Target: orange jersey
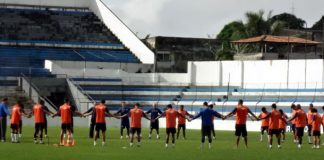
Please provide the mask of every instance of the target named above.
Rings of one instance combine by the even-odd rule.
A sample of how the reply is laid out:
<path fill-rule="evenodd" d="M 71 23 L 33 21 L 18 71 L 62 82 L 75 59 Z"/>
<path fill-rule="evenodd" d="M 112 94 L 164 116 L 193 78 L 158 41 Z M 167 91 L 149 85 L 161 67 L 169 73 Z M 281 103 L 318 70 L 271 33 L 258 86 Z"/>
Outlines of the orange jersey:
<path fill-rule="evenodd" d="M 285 129 L 286 127 L 286 122 L 285 124 L 286 119 L 285 115 L 282 115 L 282 119 L 279 119 L 279 129 Z"/>
<path fill-rule="evenodd" d="M 138 108 L 134 108 L 130 110 L 131 122 L 131 127 L 134 128 L 141 128 L 141 120 L 143 116 L 143 114 L 144 114 L 142 110 Z"/>
<path fill-rule="evenodd" d="M 180 115 L 178 118 L 178 124 L 186 124 L 186 120 L 187 119 L 183 118 L 184 117 L 186 116 L 187 112 L 186 110 L 178 110 L 178 113 L 181 114 L 183 117 L 181 117 Z"/>
<path fill-rule="evenodd" d="M 166 128 L 176 128 L 176 121 L 178 114 L 176 110 L 172 109 L 169 109 L 165 111 L 166 117 Z"/>
<path fill-rule="evenodd" d="M 19 123 L 21 119 L 21 110 L 19 106 L 18 105 L 14 105 L 12 110 L 11 117 L 11 124 L 14 124 L 19 125 Z"/>
<path fill-rule="evenodd" d="M 320 115 L 317 113 L 315 115 L 314 113 L 311 122 L 312 120 L 312 131 L 320 131 L 322 119 Z"/>
<path fill-rule="evenodd" d="M 45 121 L 44 113 L 42 105 L 38 104 L 36 104 L 33 106 L 33 110 L 34 118 L 35 123 L 44 123 Z"/>
<path fill-rule="evenodd" d="M 60 110 L 61 122 L 63 124 L 67 124 L 72 123 L 72 117 L 71 117 L 72 115 L 71 106 L 67 104 L 63 104 L 65 105 L 60 106 L 59 112 Z"/>
<path fill-rule="evenodd" d="M 295 125 L 296 123 L 296 119 L 294 119 L 290 122 Z M 294 109 L 292 112 L 292 114 L 293 116 L 296 112 Z"/>
<path fill-rule="evenodd" d="M 269 118 L 265 119 L 262 119 L 261 126 L 262 127 L 268 127 L 269 125 Z M 262 118 L 266 117 L 268 113 L 263 113 L 262 111 L 261 115 L 261 119 Z"/>
<path fill-rule="evenodd" d="M 324 113 L 322 116 L 322 124 L 324 128 Z"/>
<path fill-rule="evenodd" d="M 269 129 L 279 129 L 279 121 L 281 117 L 281 113 L 279 111 L 275 110 L 274 109 L 271 113 L 271 114 L 269 118 Z"/>
<path fill-rule="evenodd" d="M 106 106 L 101 104 L 99 104 L 95 106 L 96 119 L 96 123 L 105 123 L 106 121 L 105 122 L 106 110 Z"/>
<path fill-rule="evenodd" d="M 295 117 L 296 121 L 295 121 L 296 123 L 296 127 L 305 127 L 307 124 L 307 116 L 305 111 L 301 109 L 300 109 L 296 111 L 297 115 L 296 119 Z"/>
<path fill-rule="evenodd" d="M 249 108 L 245 106 L 238 106 L 236 109 L 236 124 L 242 125 L 240 124 L 246 124 L 247 117 L 249 109 Z"/>
<path fill-rule="evenodd" d="M 308 123 L 306 124 L 311 125 L 313 124 L 311 124 L 313 116 L 313 115 L 311 111 L 308 111 L 307 116 Z"/>

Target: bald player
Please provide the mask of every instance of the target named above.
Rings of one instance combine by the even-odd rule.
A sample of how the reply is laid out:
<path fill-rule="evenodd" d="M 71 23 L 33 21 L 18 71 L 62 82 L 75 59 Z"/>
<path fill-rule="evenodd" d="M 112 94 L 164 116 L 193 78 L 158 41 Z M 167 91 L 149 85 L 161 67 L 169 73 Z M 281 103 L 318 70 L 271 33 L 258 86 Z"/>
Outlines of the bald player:
<path fill-rule="evenodd" d="M 178 140 L 180 133 L 180 131 L 182 128 L 183 138 L 186 139 L 186 119 L 183 117 L 190 116 L 188 117 L 193 117 L 192 115 L 187 112 L 184 108 L 184 105 L 180 105 L 180 110 L 179 108 L 178 113 L 182 115 L 183 116 L 179 116 L 178 119 L 177 134 L 177 138 Z"/>
<path fill-rule="evenodd" d="M 300 105 L 298 104 L 295 109 L 295 113 L 292 115 L 291 119 L 287 120 L 290 121 L 295 120 L 296 126 L 296 135 L 298 139 L 298 145 L 297 145 L 300 150 L 302 147 L 302 140 L 304 133 L 304 129 L 307 124 L 307 116 L 306 112 L 302 109 Z"/>
<path fill-rule="evenodd" d="M 150 120 L 151 118 L 152 120 L 155 119 L 162 114 L 162 111 L 158 108 L 157 103 L 155 103 L 151 106 L 153 107 L 147 111 L 146 114 L 150 114 L 151 116 Z M 155 129 L 156 131 L 156 135 L 157 133 L 156 137 L 157 139 L 161 138 L 159 136 L 159 122 L 157 119 L 156 121 L 152 121 L 150 122 L 150 126 L 149 139 L 151 139 L 153 130 Z"/>
<path fill-rule="evenodd" d="M 270 138 L 269 137 L 268 131 L 269 129 L 269 118 L 263 118 L 265 117 L 269 114 L 265 107 L 262 107 L 261 112 L 258 117 L 260 119 L 262 119 L 261 125 L 261 129 L 260 142 L 264 141 L 263 140 L 263 137 L 265 131 L 267 134 L 268 140 L 268 142 Z"/>
<path fill-rule="evenodd" d="M 243 100 L 240 99 L 236 108 L 231 112 L 227 115 L 226 115 L 224 119 L 231 117 L 231 116 L 236 115 L 236 119 L 235 134 L 237 137 L 236 143 L 237 147 L 238 148 L 241 136 L 245 139 L 244 140 L 246 148 L 248 148 L 248 145 L 247 140 L 248 142 L 247 134 L 248 136 L 247 131 L 246 124 L 248 113 L 256 119 L 258 119 L 251 111 L 247 106 L 243 105 Z"/>
<path fill-rule="evenodd" d="M 168 104 L 167 106 L 167 110 L 164 112 L 159 116 L 152 121 L 154 121 L 163 116 L 167 117 L 166 118 L 166 142 L 165 147 L 168 148 L 168 146 L 170 135 L 171 133 L 172 139 L 172 147 L 175 147 L 175 139 L 176 127 L 176 123 L 177 117 L 185 118 L 187 118 L 175 110 L 173 108 L 171 104 Z"/>
<path fill-rule="evenodd" d="M 285 141 L 286 137 L 285 132 L 286 134 L 286 128 L 288 116 L 284 113 L 282 109 L 279 109 L 280 114 L 281 112 L 282 119 L 279 120 L 279 128 L 280 132 L 282 135 L 282 142 Z"/>
<path fill-rule="evenodd" d="M 293 134 L 294 140 L 293 141 L 294 143 L 298 143 L 298 140 L 296 130 L 296 120 L 295 119 L 291 121 L 291 129 Z M 294 104 L 291 105 L 292 115 L 294 115 L 296 111 L 296 105 Z"/>
<path fill-rule="evenodd" d="M 307 114 L 307 118 L 308 122 L 307 120 L 308 135 L 308 142 L 309 144 L 313 144 L 312 139 L 312 120 L 313 116 L 312 109 L 314 108 L 312 103 L 310 104 L 309 105 L 309 106 Z"/>
<path fill-rule="evenodd" d="M 22 116 L 23 115 L 27 117 L 29 116 L 24 112 L 22 112 L 21 105 L 22 105 L 20 101 L 17 101 L 17 102 L 12 108 L 10 123 L 11 131 L 11 142 L 13 143 L 17 143 L 21 142 L 19 140 L 18 132 L 19 134 L 19 126 L 22 119 L 21 115 Z"/>
<path fill-rule="evenodd" d="M 316 149 L 314 148 L 319 149 L 320 147 L 320 139 L 321 133 L 320 129 L 322 124 L 322 118 L 318 112 L 317 109 L 313 108 L 312 111 L 312 115 L 310 123 L 312 124 L 312 133 L 314 144 L 315 145 L 311 148 Z"/>

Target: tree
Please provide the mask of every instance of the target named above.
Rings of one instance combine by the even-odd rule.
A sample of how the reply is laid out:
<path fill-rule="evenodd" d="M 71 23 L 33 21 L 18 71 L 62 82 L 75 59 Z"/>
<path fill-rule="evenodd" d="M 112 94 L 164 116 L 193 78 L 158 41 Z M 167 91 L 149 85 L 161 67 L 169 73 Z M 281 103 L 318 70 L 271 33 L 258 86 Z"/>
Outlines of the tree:
<path fill-rule="evenodd" d="M 298 18 L 294 15 L 287 13 L 281 13 L 283 14 L 279 14 L 274 16 L 270 18 L 269 22 L 273 24 L 274 23 L 277 21 L 280 21 L 284 23 L 284 26 L 282 27 L 293 29 L 303 29 L 306 22 L 302 19 Z"/>
<path fill-rule="evenodd" d="M 313 30 L 323 30 L 324 16 L 322 16 L 320 20 L 315 23 L 312 27 Z"/>

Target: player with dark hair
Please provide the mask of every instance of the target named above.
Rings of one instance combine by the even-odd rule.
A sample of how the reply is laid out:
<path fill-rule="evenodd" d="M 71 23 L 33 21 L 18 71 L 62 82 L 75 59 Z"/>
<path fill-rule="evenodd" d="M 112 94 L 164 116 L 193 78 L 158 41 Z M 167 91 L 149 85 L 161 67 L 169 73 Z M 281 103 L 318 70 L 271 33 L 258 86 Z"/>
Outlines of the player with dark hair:
<path fill-rule="evenodd" d="M 313 115 L 312 110 L 314 107 L 312 103 L 310 104 L 309 105 L 309 106 L 307 114 L 307 118 L 308 122 L 307 120 L 308 135 L 308 142 L 309 144 L 313 144 L 312 139 L 312 119 Z"/>
<path fill-rule="evenodd" d="M 140 146 L 141 138 L 141 123 L 142 117 L 147 118 L 145 119 L 151 120 L 151 119 L 147 117 L 145 113 L 144 113 L 142 109 L 140 109 L 140 104 L 138 103 L 136 103 L 133 109 L 131 109 L 129 113 L 124 115 L 119 118 L 122 118 L 128 116 L 130 116 L 131 120 L 131 130 L 130 143 L 130 147 L 133 147 L 134 136 L 136 132 L 137 136 L 138 144 L 137 143 L 138 148 Z"/>
<path fill-rule="evenodd" d="M 279 128 L 280 132 L 282 135 L 282 141 L 285 141 L 286 137 L 285 132 L 286 134 L 286 125 L 288 117 L 283 111 L 282 109 L 279 109 L 280 114 L 281 112 L 281 117 L 283 118 L 279 119 Z"/>
<path fill-rule="evenodd" d="M 155 119 L 162 114 L 162 112 L 158 107 L 157 109 L 157 105 L 155 102 L 152 106 L 152 108 L 146 112 L 146 114 L 150 114 L 152 116 L 150 117 L 152 120 Z M 154 128 L 156 131 L 157 135 L 157 139 L 159 139 L 159 123 L 158 119 L 155 121 L 151 121 L 150 124 L 150 128 L 149 139 L 151 139 L 152 133 Z"/>
<path fill-rule="evenodd" d="M 43 141 L 43 132 L 45 125 L 45 116 L 46 114 L 50 115 L 51 113 L 45 110 L 44 107 L 44 102 L 43 100 L 39 100 L 33 107 L 32 111 L 30 115 L 33 114 L 34 116 L 35 127 L 34 138 L 34 143 L 36 144 L 38 143 L 37 139 L 39 135 L 40 140 L 39 143 L 41 144 L 45 143 Z"/>
<path fill-rule="evenodd" d="M 102 146 L 105 146 L 106 140 L 106 123 L 105 116 L 116 117 L 110 113 L 105 103 L 105 100 L 101 100 L 100 103 L 96 104 L 93 110 L 90 112 L 84 115 L 84 116 L 88 116 L 92 114 L 94 111 L 95 119 L 95 130 L 94 141 L 94 145 L 95 147 L 97 143 L 96 142 L 99 137 L 100 131 L 102 132 L 102 138 L 103 138 L 102 142 Z"/>
<path fill-rule="evenodd" d="M 298 148 L 301 149 L 302 145 L 302 138 L 304 134 L 304 129 L 307 124 L 307 117 L 306 112 L 302 109 L 300 105 L 298 104 L 295 109 L 295 113 L 292 115 L 291 119 L 290 119 L 287 121 L 291 121 L 295 119 L 296 125 L 296 135 L 298 139 Z"/>
<path fill-rule="evenodd" d="M 172 105 L 168 103 L 167 108 L 161 115 L 154 119 L 152 120 L 155 121 L 159 118 L 163 116 L 167 117 L 166 118 L 166 142 L 165 147 L 168 148 L 168 146 L 170 135 L 171 133 L 172 139 L 172 146 L 175 147 L 175 141 L 176 125 L 176 121 L 177 117 L 181 117 L 184 118 L 186 117 L 180 114 L 180 113 L 173 109 Z"/>
<path fill-rule="evenodd" d="M 264 116 L 265 117 L 269 114 L 265 107 L 262 107 L 261 112 L 258 117 L 260 119 L 262 119 L 261 126 L 261 131 L 260 140 L 262 143 L 263 139 L 264 132 L 266 132 L 267 134 L 268 142 L 270 138 L 268 132 L 269 128 L 269 118 L 265 118 L 264 120 Z"/>
<path fill-rule="evenodd" d="M 271 113 L 269 113 L 264 117 L 260 119 L 265 119 L 269 118 L 269 137 L 270 135 L 269 142 L 269 148 L 272 149 L 273 137 L 273 135 L 276 135 L 277 139 L 278 146 L 279 150 L 281 147 L 281 135 L 279 127 L 280 119 L 283 121 L 286 121 L 282 118 L 282 114 L 277 110 L 277 107 L 275 103 L 271 105 L 272 109 Z"/>
<path fill-rule="evenodd" d="M 126 127 L 127 135 L 126 133 L 126 138 L 129 138 L 129 134 L 130 126 L 129 117 L 127 116 L 122 118 L 121 117 L 121 122 L 120 133 L 121 137 L 120 135 L 121 140 L 123 137 L 123 131 Z M 127 114 L 129 114 L 130 110 L 129 107 L 128 109 L 125 102 L 122 102 L 121 104 L 121 108 L 113 115 L 117 115 L 121 116 Z"/>
<path fill-rule="evenodd" d="M 319 149 L 320 147 L 320 139 L 321 133 L 320 129 L 322 124 L 322 117 L 318 113 L 317 109 L 313 108 L 312 109 L 312 114 L 311 121 L 310 121 L 312 125 L 312 135 L 314 139 L 313 138 L 314 144 L 315 145 L 311 148 L 316 149 L 314 148 Z"/>
<path fill-rule="evenodd" d="M 246 148 L 248 148 L 248 144 L 247 131 L 246 124 L 248 113 L 256 119 L 258 119 L 251 111 L 247 106 L 243 105 L 243 101 L 244 100 L 240 99 L 236 108 L 231 112 L 227 115 L 226 114 L 225 119 L 234 115 L 236 115 L 236 119 L 235 134 L 237 137 L 236 144 L 238 148 L 241 136 L 245 139 L 244 140 Z"/>
<path fill-rule="evenodd" d="M 75 106 L 74 108 L 70 103 L 70 100 L 65 98 L 64 103 L 62 106 L 61 105 L 58 112 L 51 116 L 54 118 L 56 116 L 60 116 L 61 118 L 61 126 L 60 141 L 60 145 L 67 145 L 69 146 L 74 145 L 73 132 L 73 122 L 72 117 L 74 112 L 75 113 L 77 114 L 81 117 L 83 117 L 83 114 L 77 111 Z M 64 134 L 66 134 L 67 132 L 67 141 L 65 144 L 64 138 Z"/>
<path fill-rule="evenodd" d="M 296 143 L 298 143 L 298 140 L 296 130 L 296 121 L 294 118 L 291 122 L 291 130 L 293 134 L 294 140 L 293 142 Z M 294 104 L 291 105 L 292 115 L 296 112 L 296 105 Z"/>
<path fill-rule="evenodd" d="M 212 128 L 211 132 L 213 136 L 213 139 L 217 138 L 216 137 L 215 129 L 214 125 L 214 121 L 215 117 L 213 115 L 212 120 Z M 214 104 L 210 103 L 208 106 L 209 108 L 213 110 L 214 106 Z"/>
<path fill-rule="evenodd" d="M 95 113 L 97 113 L 92 111 L 96 108 L 94 107 L 98 104 L 94 104 L 96 105 L 90 108 L 82 114 L 85 115 L 89 115 L 87 114 L 92 113 L 91 116 L 90 120 L 89 133 L 89 138 L 94 138 L 94 133 L 96 121 L 96 117 Z"/>
<path fill-rule="evenodd" d="M 224 116 L 215 111 L 208 107 L 208 103 L 206 102 L 203 103 L 204 108 L 196 115 L 191 119 L 188 121 L 191 121 L 200 117 L 201 117 L 202 126 L 201 131 L 201 149 L 203 149 L 205 141 L 205 137 L 207 136 L 208 137 L 209 147 L 210 149 L 211 147 L 212 140 L 211 133 L 213 122 L 213 116 L 224 119 Z"/>
<path fill-rule="evenodd" d="M 6 141 L 6 137 L 7 123 L 7 117 L 10 116 L 8 101 L 8 98 L 3 98 L 1 103 L 0 104 L 0 134 L 1 142 L 5 142 Z"/>
<path fill-rule="evenodd" d="M 183 116 L 179 116 L 178 119 L 177 138 L 178 140 L 180 133 L 180 131 L 182 128 L 183 138 L 186 139 L 186 119 L 182 117 L 190 116 L 188 117 L 192 117 L 192 115 L 191 115 L 184 109 L 184 105 L 180 105 L 180 110 L 179 108 L 178 113 L 182 115 Z"/>
<path fill-rule="evenodd" d="M 22 119 L 21 115 L 28 117 L 28 116 L 24 111 L 23 113 L 21 107 L 22 105 L 20 101 L 17 101 L 17 102 L 12 108 L 10 124 L 11 130 L 11 142 L 13 143 L 17 143 L 21 142 L 19 140 L 20 137 L 18 136 L 19 130 L 19 126 Z"/>

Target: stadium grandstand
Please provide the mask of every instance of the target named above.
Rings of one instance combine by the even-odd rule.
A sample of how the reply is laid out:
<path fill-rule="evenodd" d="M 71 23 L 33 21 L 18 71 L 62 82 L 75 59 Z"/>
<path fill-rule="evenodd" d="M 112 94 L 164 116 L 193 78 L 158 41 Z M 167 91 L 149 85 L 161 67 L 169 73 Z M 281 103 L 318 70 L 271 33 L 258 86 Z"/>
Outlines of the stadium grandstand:
<path fill-rule="evenodd" d="M 8 96 L 13 99 L 25 99 L 26 106 L 41 97 L 52 110 L 56 110 L 66 97 L 71 98 L 74 105 L 83 112 L 102 99 L 106 100 L 109 107 L 115 111 L 124 100 L 130 106 L 137 102 L 141 103 L 146 109 L 156 102 L 161 108 L 170 103 L 177 106 L 181 104 L 186 105 L 191 112 L 197 112 L 204 101 L 216 104 L 216 110 L 223 113 L 232 111 L 239 99 L 243 99 L 255 112 L 260 112 L 261 106 L 269 107 L 273 102 L 284 107 L 285 112 L 291 113 L 289 106 L 293 103 L 300 103 L 305 108 L 310 102 L 317 106 L 324 102 L 324 67 L 323 60 L 287 60 L 249 61 L 188 62 L 187 73 L 154 73 L 155 54 L 100 0 L 92 0 L 66 1 L 60 0 L 44 1 L 40 4 L 38 0 L 0 1 L 0 78 L 1 97 Z"/>

